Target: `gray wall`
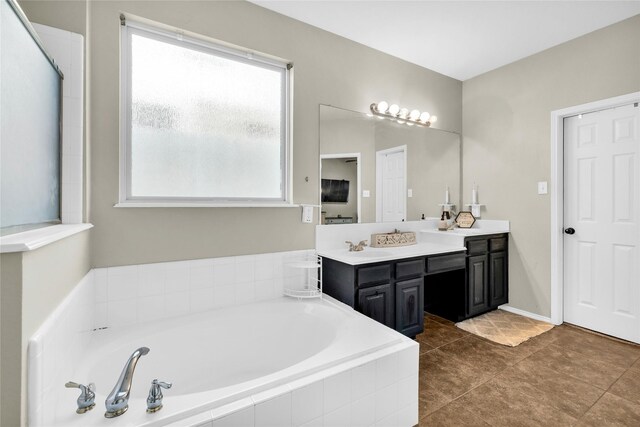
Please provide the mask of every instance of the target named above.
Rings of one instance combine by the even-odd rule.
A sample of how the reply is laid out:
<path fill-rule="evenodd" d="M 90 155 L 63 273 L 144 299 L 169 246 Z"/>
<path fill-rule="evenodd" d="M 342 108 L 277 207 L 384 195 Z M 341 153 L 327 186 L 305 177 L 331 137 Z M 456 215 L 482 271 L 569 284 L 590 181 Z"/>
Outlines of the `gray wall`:
<path fill-rule="evenodd" d="M 550 316 L 550 195 L 537 195 L 536 181 L 550 181 L 550 111 L 633 92 L 640 90 L 640 15 L 634 17 L 464 82 L 463 87 L 464 134 L 463 149 L 464 194 L 470 196 L 473 181 L 478 182 L 480 202 L 487 205 L 482 218 L 511 220 L 512 228 L 510 247 L 510 305 L 545 316 Z"/>
<path fill-rule="evenodd" d="M 21 343 L 22 331 L 21 317 L 22 307 L 22 293 L 21 289 L 22 275 L 22 256 L 18 253 L 0 254 L 0 387 L 0 426 L 15 426 L 20 424 L 21 387 L 22 381 L 21 375 L 22 347 Z"/>
<path fill-rule="evenodd" d="M 94 224 L 93 263 L 95 267 L 312 248 L 314 244 L 314 225 L 300 223 L 300 208 L 113 208 L 118 199 L 119 105 L 119 36 L 119 13 L 125 12 L 286 59 L 294 62 L 293 199 L 295 203 L 317 204 L 319 187 L 318 136 L 319 104 L 330 104 L 365 112 L 371 103 L 382 99 L 430 111 L 439 116 L 439 127 L 460 131 L 461 125 L 461 82 L 411 64 L 246 2 L 180 1 L 114 2 L 89 2 L 88 32 L 90 65 L 91 189 L 90 221 Z"/>

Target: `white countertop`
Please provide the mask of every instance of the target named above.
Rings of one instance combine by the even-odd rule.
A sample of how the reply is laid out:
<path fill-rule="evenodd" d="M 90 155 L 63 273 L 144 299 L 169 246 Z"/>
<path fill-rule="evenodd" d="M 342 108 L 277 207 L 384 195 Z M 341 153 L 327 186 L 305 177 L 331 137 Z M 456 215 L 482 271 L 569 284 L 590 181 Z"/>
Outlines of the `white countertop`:
<path fill-rule="evenodd" d="M 351 265 L 357 265 L 387 261 L 415 257 L 457 252 L 466 250 L 465 246 L 448 245 L 424 242 L 409 246 L 385 248 L 377 248 L 365 247 L 364 251 L 356 252 L 349 252 L 347 248 L 335 249 L 330 249 L 317 252 L 320 256 L 328 258 Z"/>
<path fill-rule="evenodd" d="M 495 229 L 473 228 L 465 229 L 459 228 L 455 228 L 452 230 L 442 231 L 435 229 L 423 229 L 419 231 L 426 233 L 432 233 L 438 235 L 453 235 L 465 237 L 471 237 L 476 236 L 496 234 L 509 233 L 509 229 Z"/>

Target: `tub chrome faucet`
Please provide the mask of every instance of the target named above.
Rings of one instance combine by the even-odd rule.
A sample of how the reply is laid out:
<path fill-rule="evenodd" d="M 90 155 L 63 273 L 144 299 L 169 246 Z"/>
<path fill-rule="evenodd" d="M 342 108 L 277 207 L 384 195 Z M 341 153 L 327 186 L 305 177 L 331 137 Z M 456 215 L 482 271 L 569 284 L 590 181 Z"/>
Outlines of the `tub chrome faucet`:
<path fill-rule="evenodd" d="M 150 348 L 142 347 L 134 351 L 126 363 L 115 386 L 105 401 L 106 410 L 105 415 L 106 418 L 114 418 L 126 412 L 128 408 L 128 403 L 133 376 L 137 362 L 141 356 L 148 354 Z"/>

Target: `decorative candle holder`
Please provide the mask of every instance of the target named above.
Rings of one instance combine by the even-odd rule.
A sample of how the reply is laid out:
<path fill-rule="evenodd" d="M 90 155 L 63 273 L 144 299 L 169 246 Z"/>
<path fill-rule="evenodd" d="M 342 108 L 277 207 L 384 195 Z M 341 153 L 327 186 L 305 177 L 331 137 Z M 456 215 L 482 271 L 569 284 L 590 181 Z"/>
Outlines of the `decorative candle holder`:
<path fill-rule="evenodd" d="M 486 205 L 483 204 L 473 203 L 469 204 L 466 204 L 464 205 L 470 207 L 470 210 L 474 217 L 476 218 L 480 218 L 481 216 L 481 207 Z"/>

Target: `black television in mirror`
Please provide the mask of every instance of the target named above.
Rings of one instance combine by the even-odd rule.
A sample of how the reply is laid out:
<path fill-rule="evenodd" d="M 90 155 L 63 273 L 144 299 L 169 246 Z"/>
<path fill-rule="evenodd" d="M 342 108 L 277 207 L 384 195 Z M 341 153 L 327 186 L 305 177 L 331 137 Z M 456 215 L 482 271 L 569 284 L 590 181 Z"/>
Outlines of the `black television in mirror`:
<path fill-rule="evenodd" d="M 321 179 L 321 199 L 322 203 L 348 203 L 349 189 L 349 181 L 345 180 L 327 179 Z"/>

